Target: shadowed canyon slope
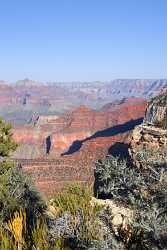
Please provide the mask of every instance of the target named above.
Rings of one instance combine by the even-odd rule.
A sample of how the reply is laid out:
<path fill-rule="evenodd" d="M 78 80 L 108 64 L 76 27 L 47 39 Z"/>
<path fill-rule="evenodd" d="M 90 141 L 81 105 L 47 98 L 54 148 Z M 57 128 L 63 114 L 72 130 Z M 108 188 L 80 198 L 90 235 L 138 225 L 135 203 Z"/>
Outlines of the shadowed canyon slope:
<path fill-rule="evenodd" d="M 120 103 L 115 105 L 107 111 L 97 111 L 89 108 L 83 105 L 61 116 L 36 116 L 31 120 L 31 124 L 17 127 L 13 131 L 13 137 L 20 145 L 13 157 L 22 164 L 23 168 L 32 175 L 38 188 L 47 194 L 60 190 L 65 184 L 76 181 L 85 182 L 92 182 L 93 176 L 93 165 L 94 161 L 113 151 L 115 143 L 128 142 L 128 135 L 135 126 L 141 123 L 144 115 L 147 103 L 144 99 L 125 99 Z"/>

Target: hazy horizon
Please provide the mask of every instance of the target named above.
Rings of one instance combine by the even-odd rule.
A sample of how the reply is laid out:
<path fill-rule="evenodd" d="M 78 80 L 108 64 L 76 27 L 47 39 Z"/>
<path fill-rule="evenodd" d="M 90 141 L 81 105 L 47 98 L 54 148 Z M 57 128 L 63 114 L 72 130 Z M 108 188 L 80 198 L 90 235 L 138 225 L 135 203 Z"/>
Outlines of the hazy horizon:
<path fill-rule="evenodd" d="M 22 79 L 20 78 L 13 81 L 11 81 L 4 79 L 0 79 L 0 81 L 4 81 L 5 84 L 5 82 L 11 84 L 12 84 L 16 83 L 20 81 L 30 81 L 42 83 L 57 83 L 61 84 L 66 83 L 108 83 L 116 81 L 136 81 L 138 80 L 145 81 L 149 80 L 147 81 L 167 81 L 167 78 L 118 78 L 107 80 L 100 80 L 84 81 L 78 80 L 64 81 L 52 80 L 54 81 L 42 80 L 41 80 L 29 78 L 26 78 L 28 77 Z"/>

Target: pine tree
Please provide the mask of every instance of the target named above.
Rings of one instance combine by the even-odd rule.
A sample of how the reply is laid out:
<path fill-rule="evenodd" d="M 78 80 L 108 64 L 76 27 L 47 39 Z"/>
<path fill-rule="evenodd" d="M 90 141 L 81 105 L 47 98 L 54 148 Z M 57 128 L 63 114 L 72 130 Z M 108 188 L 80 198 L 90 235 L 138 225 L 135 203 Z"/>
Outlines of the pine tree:
<path fill-rule="evenodd" d="M 44 211 L 45 207 L 45 204 L 42 199 L 39 193 L 35 189 L 32 184 L 30 179 L 22 170 L 18 168 L 15 164 L 10 158 L 12 151 L 16 150 L 17 146 L 12 137 L 12 129 L 11 125 L 6 123 L 0 118 L 0 219 L 2 222 L 9 219 L 12 214 L 13 213 L 21 208 L 26 210 L 28 216 L 32 218 L 35 217 Z"/>

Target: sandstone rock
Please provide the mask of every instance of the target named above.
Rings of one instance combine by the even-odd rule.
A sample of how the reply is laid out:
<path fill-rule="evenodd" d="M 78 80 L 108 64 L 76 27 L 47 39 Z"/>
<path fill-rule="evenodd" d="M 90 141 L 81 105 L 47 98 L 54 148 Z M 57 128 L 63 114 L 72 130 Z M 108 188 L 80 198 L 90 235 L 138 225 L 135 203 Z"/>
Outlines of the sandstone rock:
<path fill-rule="evenodd" d="M 92 197 L 92 201 L 91 199 L 92 204 L 97 204 L 102 206 L 106 208 L 109 208 L 111 210 L 113 217 L 115 223 L 118 224 L 121 222 L 123 222 L 123 218 L 125 218 L 125 217 L 130 220 L 133 218 L 133 214 L 134 212 L 128 208 L 122 207 L 123 206 L 119 206 L 112 200 L 108 199 L 104 200 L 100 199 L 95 199 L 97 198 Z"/>
<path fill-rule="evenodd" d="M 118 214 L 114 216 L 112 220 L 113 227 L 114 226 L 121 226 L 123 223 L 123 218 L 121 214 Z"/>
<path fill-rule="evenodd" d="M 112 229 L 115 234 L 115 235 L 119 235 L 119 230 L 122 229 L 126 231 L 126 230 L 128 231 L 129 230 L 129 226 L 132 222 L 136 212 L 128 208 L 126 208 L 120 205 L 116 204 L 115 203 L 113 200 L 103 200 L 92 197 L 92 201 L 91 199 L 92 205 L 97 204 L 103 207 L 104 211 L 106 209 L 110 211 L 112 217 L 111 219 L 112 225 Z"/>

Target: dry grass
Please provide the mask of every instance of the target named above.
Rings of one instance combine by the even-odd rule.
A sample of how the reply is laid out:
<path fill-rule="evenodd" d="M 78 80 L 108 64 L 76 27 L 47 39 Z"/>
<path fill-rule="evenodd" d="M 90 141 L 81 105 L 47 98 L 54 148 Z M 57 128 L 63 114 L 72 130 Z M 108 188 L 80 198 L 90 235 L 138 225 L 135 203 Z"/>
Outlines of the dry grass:
<path fill-rule="evenodd" d="M 7 223 L 6 228 L 4 227 L 0 227 L 0 250 L 27 250 L 31 249 L 42 250 L 70 250 L 69 248 L 65 247 L 63 238 L 57 239 L 52 247 L 49 244 L 47 236 L 48 232 L 48 229 L 46 223 L 42 221 L 38 221 L 36 225 L 32 230 L 32 237 L 31 241 L 27 240 L 26 235 L 27 234 L 26 229 L 26 215 L 25 211 L 19 210 L 21 211 L 16 211 L 9 221 Z"/>
<path fill-rule="evenodd" d="M 14 238 L 15 245 L 19 248 L 17 249 L 22 249 L 22 247 L 24 244 L 24 232 L 26 229 L 26 215 L 25 211 L 20 210 L 19 212 L 17 211 L 15 212 L 13 216 L 7 224 L 7 227 L 10 232 Z"/>
<path fill-rule="evenodd" d="M 77 240 L 86 242 L 92 240 L 99 240 L 100 236 L 99 231 L 100 231 L 99 224 L 97 220 L 97 215 L 103 206 L 99 205 L 92 205 L 91 201 L 92 197 L 92 193 L 90 188 L 77 185 L 73 185 L 68 187 L 61 193 L 56 195 L 55 199 L 52 200 L 50 205 L 54 208 L 55 213 L 55 217 L 59 217 L 65 213 L 69 213 L 70 217 L 70 226 L 74 232 Z M 15 212 L 8 222 L 7 222 L 5 228 L 4 226 L 0 228 L 0 250 L 28 250 L 34 247 L 34 249 L 49 250 L 70 250 L 65 246 L 65 242 L 63 236 L 60 238 L 55 240 L 54 245 L 50 246 L 48 238 L 48 228 L 46 222 L 43 220 L 38 220 L 35 226 L 31 230 L 30 236 L 27 230 L 26 219 L 26 211 L 20 210 Z"/>
<path fill-rule="evenodd" d="M 15 247 L 12 240 L 6 232 L 1 228 L 0 229 L 0 249 L 3 250 L 10 250 L 8 249 L 16 250 L 16 245 Z"/>

